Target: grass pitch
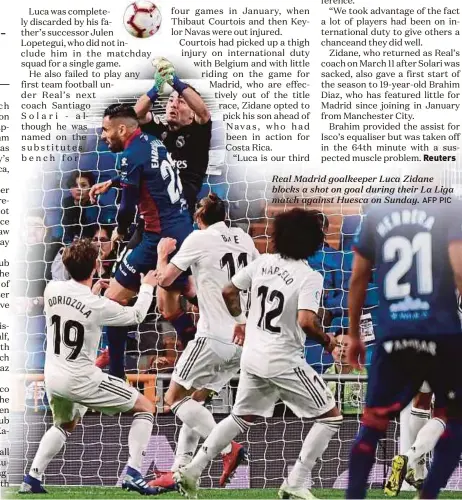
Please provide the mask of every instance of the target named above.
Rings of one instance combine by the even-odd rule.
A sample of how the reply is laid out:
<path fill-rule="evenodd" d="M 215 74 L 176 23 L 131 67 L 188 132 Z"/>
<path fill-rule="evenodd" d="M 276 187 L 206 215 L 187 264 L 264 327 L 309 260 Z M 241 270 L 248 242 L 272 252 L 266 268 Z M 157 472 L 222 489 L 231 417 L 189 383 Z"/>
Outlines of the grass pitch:
<path fill-rule="evenodd" d="M 137 499 L 141 496 L 134 492 L 129 492 L 125 491 L 120 488 L 108 487 L 46 487 L 48 491 L 48 495 L 39 495 L 40 499 Z M 257 499 L 277 499 L 277 489 L 201 489 L 199 492 L 199 499 L 231 499 L 236 500 L 240 499 L 244 500 Z M 320 499 L 329 499 L 344 498 L 344 491 L 336 489 L 313 489 L 312 491 L 315 496 Z M 2 498 L 8 498 L 21 499 L 30 497 L 18 494 L 17 488 L 9 487 L 2 490 Z M 172 492 L 160 495 L 158 500 L 164 500 L 185 499 L 178 493 Z M 456 492 L 443 492 L 439 498 L 462 499 L 462 491 Z M 369 490 L 368 498 L 373 498 L 378 499 L 387 498 L 380 489 Z M 399 496 L 400 499 L 410 499 L 415 497 L 415 492 L 402 492 Z"/>

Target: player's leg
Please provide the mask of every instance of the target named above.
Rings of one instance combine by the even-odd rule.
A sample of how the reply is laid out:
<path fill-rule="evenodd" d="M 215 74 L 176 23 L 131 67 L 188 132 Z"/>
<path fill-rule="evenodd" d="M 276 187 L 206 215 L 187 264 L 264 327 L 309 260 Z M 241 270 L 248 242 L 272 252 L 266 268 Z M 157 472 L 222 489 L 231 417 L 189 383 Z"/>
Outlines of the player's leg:
<path fill-rule="evenodd" d="M 175 459 L 171 469 L 173 473 L 190 462 L 196 451 L 199 441 L 201 437 L 199 433 L 191 428 L 187 424 L 183 424 L 179 433 L 175 455 Z M 196 390 L 191 394 L 191 398 L 203 405 L 206 405 L 206 403 L 213 394 L 209 389 L 205 388 L 204 389 Z"/>
<path fill-rule="evenodd" d="M 303 443 L 298 459 L 290 473 L 280 488 L 279 494 L 280 498 L 310 498 L 313 494 L 303 486 L 307 478 L 311 476 L 312 470 L 316 462 L 323 454 L 333 436 L 337 434 L 343 420 L 340 412 L 336 406 L 333 395 L 319 375 L 308 365 L 301 361 L 299 366 L 272 379 L 273 384 L 277 386 L 282 400 L 298 417 L 303 418 L 316 419 Z"/>
<path fill-rule="evenodd" d="M 428 381 L 434 390 L 438 408 L 445 405 L 447 414 L 447 420 L 446 429 L 434 449 L 433 458 L 429 472 L 423 483 L 419 498 L 437 498 L 439 493 L 446 485 L 453 472 L 459 463 L 462 452 L 462 368 L 459 357 L 462 346 L 462 340 L 460 335 L 451 335 L 452 338 L 438 341 L 437 355 L 432 357 L 431 374 Z"/>
<path fill-rule="evenodd" d="M 205 439 L 210 433 L 216 424 L 212 414 L 198 399 L 191 396 L 196 389 L 209 388 L 218 375 L 219 369 L 224 363 L 226 359 L 226 355 L 230 350 L 235 351 L 238 346 L 230 345 L 222 348 L 227 352 L 219 352 L 219 343 L 211 339 L 200 337 L 190 342 L 177 363 L 174 370 L 169 388 L 165 396 L 165 401 L 180 420 L 201 437 Z"/>
<path fill-rule="evenodd" d="M 188 292 L 191 295 L 195 289 L 190 286 L 188 282 L 190 277 L 184 277 L 174 283 L 176 284 L 167 288 L 157 287 L 156 296 L 158 309 L 164 319 L 171 323 L 182 343 L 186 347 L 193 338 L 196 333 L 196 328 L 192 316 L 185 311 L 181 305 L 180 298 L 184 291 Z M 193 298 L 192 296 L 187 298 Z"/>
<path fill-rule="evenodd" d="M 413 445 L 405 454 L 408 459 L 408 464 L 406 476 L 406 481 L 413 486 L 420 490 L 426 474 L 425 460 L 426 454 L 433 450 L 435 446 L 445 429 L 446 425 L 446 420 L 443 414 L 435 412 L 433 418 L 429 418 L 431 411 L 431 405 L 433 394 L 429 385 L 425 383 L 413 401 L 410 420 L 410 431 Z"/>
<path fill-rule="evenodd" d="M 160 492 L 158 488 L 151 488 L 144 479 L 142 475 L 143 460 L 151 437 L 154 419 L 155 404 L 121 379 L 99 372 L 91 388 L 81 392 L 81 403 L 90 408 L 108 415 L 114 415 L 120 413 L 133 413 L 133 418 L 128 437 L 129 458 L 127 464 L 125 477 L 122 483 L 122 488 L 127 490 L 136 491 L 144 495 L 154 495 Z"/>
<path fill-rule="evenodd" d="M 49 394 L 49 402 L 53 415 L 53 424 L 44 435 L 41 440 L 37 451 L 34 458 L 29 472 L 24 478 L 19 491 L 21 493 L 47 493 L 42 485 L 43 475 L 49 464 L 53 459 L 61 450 L 80 419 L 85 414 L 85 408 L 81 406 L 63 398 L 54 396 Z"/>
<path fill-rule="evenodd" d="M 180 429 L 177 440 L 174 461 L 169 471 L 156 471 L 156 478 L 149 482 L 149 486 L 154 486 L 166 488 L 171 488 L 176 484 L 172 474 L 189 463 L 196 452 L 201 437 L 198 432 L 185 423 L 183 423 Z M 198 402 L 203 406 L 211 395 L 210 389 L 202 389 L 196 390 L 190 395 L 191 399 Z"/>
<path fill-rule="evenodd" d="M 156 249 L 159 238 L 158 236 L 144 233 L 139 242 L 140 234 L 136 232 L 125 249 L 123 257 L 105 293 L 105 297 L 125 305 L 129 303 L 135 296 L 140 286 L 140 273 L 146 273 L 151 269 L 155 269 L 157 258 L 157 254 Z M 114 376 L 123 379 L 125 378 L 125 349 L 128 332 L 130 327 L 116 327 L 112 326 L 107 328 L 106 332 L 108 344 L 109 360 L 109 373 Z"/>
<path fill-rule="evenodd" d="M 363 415 L 360 429 L 351 449 L 349 465 L 349 480 L 346 498 L 365 498 L 367 486 L 368 477 L 374 463 L 377 445 L 380 439 L 384 437 L 390 419 L 397 415 L 403 408 L 407 406 L 417 392 L 425 377 L 427 359 L 425 354 L 421 354 L 410 348 L 394 348 L 394 341 L 383 341 L 377 343 L 368 372 L 368 383 L 366 399 L 366 406 Z M 387 490 L 399 492 L 406 472 L 406 464 L 404 463 L 397 477 L 393 476 L 386 486 Z"/>
<path fill-rule="evenodd" d="M 267 380 L 248 373 L 242 369 L 236 396 L 236 401 L 231 414 L 225 419 L 218 423 L 197 453 L 190 464 L 176 472 L 174 476 L 180 488 L 187 494 L 194 494 L 202 472 L 211 460 L 229 443 L 239 434 L 248 430 L 257 416 L 268 417 L 272 416 L 275 403 L 278 398 L 277 390 Z"/>
<path fill-rule="evenodd" d="M 202 375 L 200 371 L 192 375 L 195 381 L 193 385 L 205 385 L 204 389 L 196 390 L 190 395 L 192 399 L 204 405 L 215 393 L 219 393 L 224 386 L 239 372 L 240 360 L 242 349 L 234 344 L 225 344 L 210 340 L 214 354 L 207 359 L 204 355 L 203 362 L 209 366 L 206 374 Z M 187 425 L 183 424 L 179 434 L 174 464 L 171 469 L 172 473 L 187 465 L 192 460 L 201 436 Z M 221 451 L 223 463 L 223 471 L 219 481 L 220 486 L 224 486 L 232 476 L 237 468 L 247 456 L 247 450 L 240 444 L 233 441 L 225 446 Z M 151 484 L 160 486 L 169 485 L 169 481 L 173 481 L 173 475 L 166 473 L 155 479 Z M 218 370 L 213 368 L 214 362 L 220 366 Z M 201 361 L 198 366 L 202 366 Z"/>

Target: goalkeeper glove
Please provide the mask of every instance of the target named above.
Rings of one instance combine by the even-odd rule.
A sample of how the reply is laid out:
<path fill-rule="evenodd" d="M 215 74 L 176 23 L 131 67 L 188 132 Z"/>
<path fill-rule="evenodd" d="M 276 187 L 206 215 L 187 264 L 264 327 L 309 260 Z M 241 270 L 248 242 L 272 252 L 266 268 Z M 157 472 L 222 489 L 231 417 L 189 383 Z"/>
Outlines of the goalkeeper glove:
<path fill-rule="evenodd" d="M 161 93 L 165 83 L 167 81 L 165 77 L 161 75 L 159 71 L 156 71 L 155 75 L 154 76 L 154 80 L 155 82 L 153 87 L 147 93 L 147 95 L 153 104 L 156 101 L 160 93 Z"/>
<path fill-rule="evenodd" d="M 176 90 L 180 94 L 189 86 L 181 81 L 176 74 L 174 66 L 171 62 L 164 58 L 160 58 L 156 63 L 156 67 L 158 71 L 166 80 L 168 84 L 172 86 L 174 90 Z"/>

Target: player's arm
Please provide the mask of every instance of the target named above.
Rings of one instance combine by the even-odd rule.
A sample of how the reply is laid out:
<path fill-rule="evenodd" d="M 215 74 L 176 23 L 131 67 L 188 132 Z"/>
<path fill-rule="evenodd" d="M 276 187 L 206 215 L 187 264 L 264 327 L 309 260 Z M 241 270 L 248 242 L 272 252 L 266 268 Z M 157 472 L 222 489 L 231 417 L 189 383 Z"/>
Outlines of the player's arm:
<path fill-rule="evenodd" d="M 137 205 L 139 201 L 140 191 L 140 180 L 142 165 L 134 165 L 133 167 L 129 167 L 128 172 L 122 174 L 121 184 L 122 190 L 121 202 L 120 204 L 116 219 L 117 224 L 117 228 L 115 232 L 115 236 L 123 237 L 127 232 L 131 224 L 134 220 Z"/>
<path fill-rule="evenodd" d="M 357 252 L 354 255 L 352 274 L 350 279 L 349 288 L 348 304 L 349 312 L 349 337 L 359 339 L 360 337 L 360 317 L 361 317 L 372 269 L 372 262 Z"/>
<path fill-rule="evenodd" d="M 347 353 L 347 361 L 353 368 L 360 369 L 365 362 L 365 346 L 360 335 L 360 319 L 367 292 L 373 265 L 371 261 L 363 256 L 356 250 L 353 265 L 352 274 L 350 279 L 348 300 L 349 316 L 349 328 L 348 332 L 349 342 L 349 347 Z"/>
<path fill-rule="evenodd" d="M 211 116 L 207 106 L 199 94 L 187 84 L 181 81 L 178 76 L 172 63 L 163 57 L 157 64 L 157 68 L 160 74 L 186 102 L 191 109 L 195 114 L 195 121 L 200 124 L 205 124 L 210 120 Z"/>
<path fill-rule="evenodd" d="M 169 286 L 185 271 L 195 263 L 199 261 L 203 253 L 201 242 L 200 240 L 201 236 L 198 231 L 195 231 L 186 238 L 177 254 L 168 262 L 169 255 L 173 253 L 176 249 L 176 240 L 169 238 L 162 238 L 157 247 L 158 256 L 157 269 L 157 275 L 160 286 L 165 287 Z"/>
<path fill-rule="evenodd" d="M 236 274 L 234 275 L 232 279 L 222 290 L 222 296 L 228 310 L 238 324 L 246 324 L 246 317 L 241 308 L 240 293 L 242 291 L 247 290 L 251 287 L 253 274 L 256 266 L 254 260 L 251 264 L 242 269 Z"/>
<path fill-rule="evenodd" d="M 166 81 L 165 77 L 162 76 L 157 69 L 154 76 L 154 83 L 153 87 L 139 98 L 134 107 L 134 109 L 137 115 L 140 125 L 143 125 L 152 121 L 152 115 L 151 110 L 152 106 L 157 100 L 161 92 Z"/>
<path fill-rule="evenodd" d="M 157 284 L 157 280 L 154 271 L 149 271 L 145 277 L 142 277 L 142 281 L 136 302 L 132 307 L 124 306 L 105 297 L 101 297 L 100 314 L 100 324 L 106 326 L 128 326 L 134 324 L 139 324 L 143 322 L 146 316 L 152 301 L 154 288 Z"/>
<path fill-rule="evenodd" d="M 318 272 L 311 272 L 309 276 L 303 283 L 301 287 L 298 299 L 298 308 L 297 319 L 300 326 L 307 336 L 311 339 L 317 342 L 330 352 L 335 348 L 335 341 L 333 337 L 326 334 L 322 327 L 320 319 L 317 313 L 319 308 L 323 287 L 323 276 Z"/>

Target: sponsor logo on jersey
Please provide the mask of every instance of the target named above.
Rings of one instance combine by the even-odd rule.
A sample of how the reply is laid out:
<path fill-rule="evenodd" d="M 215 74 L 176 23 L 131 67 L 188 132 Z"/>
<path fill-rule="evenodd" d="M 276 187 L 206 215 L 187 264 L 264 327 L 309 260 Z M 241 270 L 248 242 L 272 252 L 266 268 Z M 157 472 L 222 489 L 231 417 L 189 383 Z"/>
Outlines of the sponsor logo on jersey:
<path fill-rule="evenodd" d="M 419 339 L 403 339 L 399 340 L 393 340 L 387 341 L 383 343 L 384 350 L 389 354 L 394 351 L 400 351 L 406 349 L 412 349 L 419 352 L 425 352 L 433 356 L 437 355 L 436 354 L 436 343 L 432 341 L 428 341 Z"/>
<path fill-rule="evenodd" d="M 185 139 L 184 136 L 178 136 L 177 140 L 176 138 L 176 144 L 177 148 L 181 148 L 184 147 L 185 143 Z"/>

